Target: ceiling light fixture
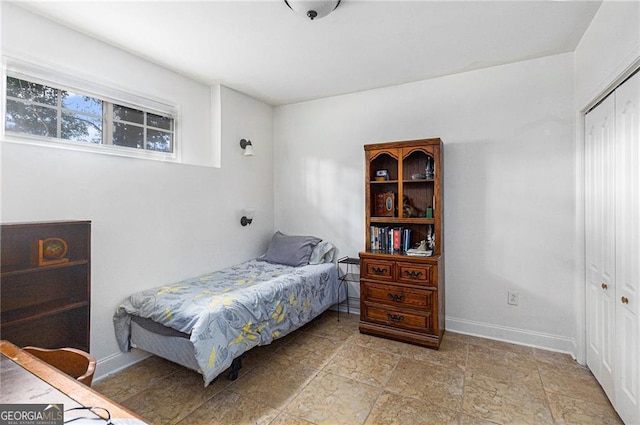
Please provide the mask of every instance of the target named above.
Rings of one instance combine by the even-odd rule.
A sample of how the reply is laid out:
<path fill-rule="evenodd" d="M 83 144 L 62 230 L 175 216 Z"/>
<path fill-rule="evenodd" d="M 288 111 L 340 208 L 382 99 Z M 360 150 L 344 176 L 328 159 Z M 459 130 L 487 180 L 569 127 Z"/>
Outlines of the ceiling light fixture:
<path fill-rule="evenodd" d="M 323 18 L 337 8 L 341 1 L 342 0 L 284 0 L 285 3 L 291 10 L 312 20 Z"/>

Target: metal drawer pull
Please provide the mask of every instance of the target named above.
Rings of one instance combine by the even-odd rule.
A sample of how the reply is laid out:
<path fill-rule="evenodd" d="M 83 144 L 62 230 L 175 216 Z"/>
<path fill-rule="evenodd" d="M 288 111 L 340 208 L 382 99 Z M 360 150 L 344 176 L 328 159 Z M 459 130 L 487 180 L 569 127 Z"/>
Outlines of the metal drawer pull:
<path fill-rule="evenodd" d="M 628 304 L 629 302 L 628 298 L 624 296 L 622 296 L 621 301 L 624 304 Z"/>
<path fill-rule="evenodd" d="M 404 316 L 400 315 L 395 315 L 388 313 L 387 314 L 388 319 L 394 322 L 400 322 L 404 320 Z"/>
<path fill-rule="evenodd" d="M 371 269 L 375 275 L 382 275 L 387 274 L 388 271 L 387 268 L 372 267 Z"/>
<path fill-rule="evenodd" d="M 388 293 L 387 295 L 390 300 L 396 302 L 402 302 L 405 298 L 406 297 L 402 294 L 399 295 L 397 294 Z"/>
<path fill-rule="evenodd" d="M 406 276 L 412 279 L 419 279 L 423 273 L 420 271 L 409 271 L 407 270 L 404 272 Z"/>
<path fill-rule="evenodd" d="M 609 286 L 605 283 L 601 283 L 603 284 L 601 285 L 602 289 L 606 290 L 608 287 Z"/>

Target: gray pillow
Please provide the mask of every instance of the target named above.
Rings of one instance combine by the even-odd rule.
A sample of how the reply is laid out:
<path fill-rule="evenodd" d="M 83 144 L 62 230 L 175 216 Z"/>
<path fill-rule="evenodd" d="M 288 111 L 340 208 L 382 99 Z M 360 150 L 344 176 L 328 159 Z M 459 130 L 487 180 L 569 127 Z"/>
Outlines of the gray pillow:
<path fill-rule="evenodd" d="M 335 261 L 337 250 L 335 246 L 331 242 L 325 241 L 321 241 L 314 247 L 310 256 L 309 260 L 309 264 L 315 264 L 330 263 Z"/>
<path fill-rule="evenodd" d="M 273 263 L 288 265 L 296 267 L 308 264 L 312 249 L 322 240 L 312 236 L 289 236 L 277 231 L 273 236 L 266 253 L 261 259 L 268 262 Z"/>

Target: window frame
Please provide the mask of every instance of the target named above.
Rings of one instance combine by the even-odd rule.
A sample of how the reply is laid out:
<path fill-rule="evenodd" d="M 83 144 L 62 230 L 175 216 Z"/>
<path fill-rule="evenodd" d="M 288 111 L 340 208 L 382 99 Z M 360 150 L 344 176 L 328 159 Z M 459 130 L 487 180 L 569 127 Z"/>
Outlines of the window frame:
<path fill-rule="evenodd" d="M 152 99 L 146 96 L 139 95 L 132 91 L 101 84 L 59 72 L 54 72 L 35 65 L 23 63 L 7 63 L 7 57 L 3 58 L 2 79 L 0 86 L 2 90 L 0 110 L 1 114 L 1 129 L 2 141 L 14 143 L 66 149 L 135 158 L 174 162 L 181 162 L 181 144 L 179 134 L 179 107 L 166 101 Z M 81 95 L 92 97 L 102 101 L 105 108 L 109 111 L 107 119 L 103 118 L 103 140 L 101 144 L 15 132 L 6 130 L 7 83 L 7 77 L 12 77 L 47 86 L 60 90 L 65 90 Z M 145 113 L 144 128 L 157 129 L 153 127 L 146 127 L 147 113 L 167 117 L 173 120 L 172 140 L 173 150 L 172 153 L 114 145 L 112 139 L 113 126 L 116 121 L 111 114 L 114 105 L 140 110 Z M 61 108 L 56 106 L 59 115 Z M 58 128 L 61 122 L 58 118 Z M 53 109 L 51 105 L 45 106 Z M 144 140 L 145 146 L 148 141 Z M 103 108 L 103 117 L 105 112 Z"/>

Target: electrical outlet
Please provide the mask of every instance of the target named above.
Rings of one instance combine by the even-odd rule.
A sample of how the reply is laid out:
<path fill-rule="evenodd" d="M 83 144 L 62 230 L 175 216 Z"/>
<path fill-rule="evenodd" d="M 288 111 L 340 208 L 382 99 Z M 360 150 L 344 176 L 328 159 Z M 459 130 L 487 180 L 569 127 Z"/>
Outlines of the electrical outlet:
<path fill-rule="evenodd" d="M 509 305 L 513 305 L 515 306 L 519 305 L 519 293 L 514 291 L 510 291 L 509 289 L 508 294 L 508 299 L 507 301 Z"/>

